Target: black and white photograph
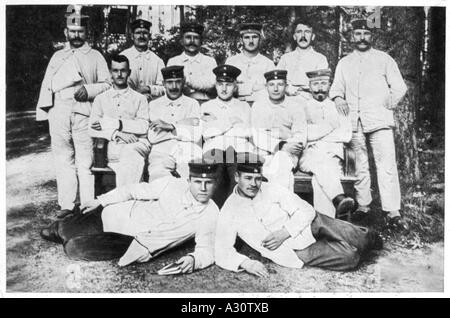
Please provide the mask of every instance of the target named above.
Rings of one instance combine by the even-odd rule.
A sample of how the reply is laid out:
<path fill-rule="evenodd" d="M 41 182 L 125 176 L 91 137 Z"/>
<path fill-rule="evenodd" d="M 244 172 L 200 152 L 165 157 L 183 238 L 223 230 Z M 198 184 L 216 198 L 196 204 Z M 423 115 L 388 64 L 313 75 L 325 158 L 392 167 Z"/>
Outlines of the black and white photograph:
<path fill-rule="evenodd" d="M 221 295 L 282 297 L 385 294 L 390 296 L 411 294 L 444 295 L 446 1 L 393 6 L 381 0 L 379 5 L 342 5 L 337 1 L 324 5 L 296 2 L 284 6 L 277 2 L 220 4 L 132 3 L 75 4 L 11 3 L 2 4 L 5 20 L 2 102 L 4 106 L 4 206 L 2 228 L 5 277 L 1 296 L 54 294 L 69 297 L 81 294 L 107 295 L 130 294 L 163 295 Z"/>

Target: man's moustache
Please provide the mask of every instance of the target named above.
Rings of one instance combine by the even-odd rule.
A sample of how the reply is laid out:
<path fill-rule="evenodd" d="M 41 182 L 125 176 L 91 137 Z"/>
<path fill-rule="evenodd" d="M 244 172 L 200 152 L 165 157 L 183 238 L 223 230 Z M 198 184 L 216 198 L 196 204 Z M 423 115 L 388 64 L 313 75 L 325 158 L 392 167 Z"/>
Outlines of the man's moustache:
<path fill-rule="evenodd" d="M 370 45 L 368 44 L 370 43 L 365 40 L 360 40 L 362 41 L 358 41 L 357 44 L 363 44 Z"/>

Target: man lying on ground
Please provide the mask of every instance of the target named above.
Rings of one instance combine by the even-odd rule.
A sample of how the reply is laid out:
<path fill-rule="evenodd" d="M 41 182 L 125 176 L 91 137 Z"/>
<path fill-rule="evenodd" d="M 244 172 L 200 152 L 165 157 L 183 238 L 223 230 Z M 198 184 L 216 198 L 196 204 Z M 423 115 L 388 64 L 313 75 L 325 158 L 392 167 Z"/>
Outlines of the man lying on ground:
<path fill-rule="evenodd" d="M 162 253 L 194 237 L 196 244 L 195 251 L 177 260 L 183 273 L 204 268 L 214 263 L 214 243 L 216 222 L 219 210 L 214 202 L 210 199 L 215 188 L 217 164 L 210 164 L 203 161 L 189 162 L 190 175 L 188 181 L 170 176 L 161 178 L 150 183 L 142 183 L 114 189 L 81 207 L 81 213 L 63 220 L 57 221 L 41 231 L 41 236 L 47 240 L 63 244 L 65 253 L 71 258 L 92 261 L 110 260 L 120 257 L 119 266 L 124 266 L 136 262 L 145 262 Z"/>
<path fill-rule="evenodd" d="M 219 215 L 216 234 L 215 260 L 217 265 L 227 270 L 236 271 L 244 270 L 252 274 L 262 277 L 268 277 L 268 272 L 263 264 L 237 252 L 234 246 L 237 236 L 262 255 L 280 265 L 295 268 L 300 268 L 304 265 L 339 271 L 350 270 L 356 268 L 364 254 L 372 249 L 382 249 L 382 241 L 379 235 L 367 228 L 356 226 L 350 223 L 329 217 L 315 211 L 312 206 L 284 187 L 269 183 L 263 183 L 264 178 L 261 172 L 262 160 L 246 153 L 246 158 L 242 159 L 238 158 L 238 164 L 235 176 L 237 184 L 233 192 L 225 203 Z"/>

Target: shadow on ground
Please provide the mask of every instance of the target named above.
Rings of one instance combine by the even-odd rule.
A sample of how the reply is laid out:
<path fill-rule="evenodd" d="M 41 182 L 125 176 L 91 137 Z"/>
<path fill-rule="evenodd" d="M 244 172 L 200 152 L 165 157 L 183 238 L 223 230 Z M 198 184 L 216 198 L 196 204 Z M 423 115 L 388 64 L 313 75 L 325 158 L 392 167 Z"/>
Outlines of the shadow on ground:
<path fill-rule="evenodd" d="M 35 112 L 20 112 L 18 113 L 8 113 L 6 116 L 6 159 L 8 160 L 19 157 L 25 154 L 34 153 L 39 153 L 47 150 L 50 143 L 50 138 L 48 132 L 48 121 L 37 122 L 35 119 Z"/>

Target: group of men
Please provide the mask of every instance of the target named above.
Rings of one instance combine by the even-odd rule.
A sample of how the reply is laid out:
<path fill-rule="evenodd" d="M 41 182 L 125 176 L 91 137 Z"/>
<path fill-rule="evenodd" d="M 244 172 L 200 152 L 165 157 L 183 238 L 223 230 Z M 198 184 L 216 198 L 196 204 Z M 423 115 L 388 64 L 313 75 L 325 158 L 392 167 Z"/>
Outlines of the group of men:
<path fill-rule="evenodd" d="M 344 143 L 350 143 L 356 154 L 356 193 L 357 209 L 351 221 L 361 225 L 367 217 L 371 201 L 367 141 L 374 154 L 382 206 L 391 225 L 402 228 L 407 227 L 400 214 L 400 194 L 392 130 L 394 124 L 392 110 L 407 91 L 396 62 L 385 53 L 372 48 L 372 31 L 365 20 L 354 20 L 352 36 L 356 50 L 338 62 L 333 83 L 326 57 L 313 49 L 314 33 L 313 25 L 306 21 L 296 21 L 293 37 L 298 48 L 282 56 L 278 65 L 259 53 L 262 39 L 262 26 L 253 22 L 240 26 L 241 54 L 230 57 L 223 66 L 200 52 L 204 27 L 196 23 L 183 24 L 180 29 L 183 53 L 168 60 L 167 66 L 149 47 L 151 22 L 139 19 L 130 24 L 134 46 L 113 57 L 109 68 L 101 55 L 86 44 L 88 16 L 75 16 L 67 19 L 67 46 L 52 57 L 43 82 L 37 109 L 37 120 L 48 119 L 57 175 L 58 201 L 61 207 L 60 219 L 41 231 L 43 238 L 64 244 L 65 251 L 71 257 L 94 260 L 120 257 L 119 265 L 146 261 L 195 236 L 196 250 L 177 261 L 184 273 L 207 267 L 214 262 L 225 269 L 248 272 L 260 276 L 269 275 L 264 265 L 236 252 L 234 245 L 237 235 L 262 255 L 281 265 L 299 268 L 306 265 L 338 270 L 353 269 L 368 250 L 382 246 L 379 236 L 366 228 L 335 219 L 335 215 L 354 210 L 355 201 L 344 193 L 340 180 Z M 95 199 L 91 168 L 93 156 L 92 137 L 108 139 L 108 164 L 116 173 L 116 189 Z M 312 173 L 314 208 L 293 193 L 294 173 L 299 170 Z M 146 161 L 148 166 L 149 183 L 141 182 Z M 75 206 L 78 187 L 82 208 Z"/>

